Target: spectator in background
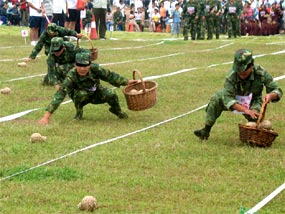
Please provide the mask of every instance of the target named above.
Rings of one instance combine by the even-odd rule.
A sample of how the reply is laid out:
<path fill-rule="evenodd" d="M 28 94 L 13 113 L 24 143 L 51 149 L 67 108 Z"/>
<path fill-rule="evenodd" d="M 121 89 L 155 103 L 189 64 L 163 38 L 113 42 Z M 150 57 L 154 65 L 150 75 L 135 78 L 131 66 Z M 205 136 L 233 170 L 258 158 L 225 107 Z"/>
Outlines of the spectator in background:
<path fill-rule="evenodd" d="M 160 19 L 161 29 L 163 31 L 165 31 L 166 27 L 166 21 L 165 21 L 167 14 L 166 16 L 167 11 L 165 7 L 164 8 L 164 4 L 165 3 L 161 2 L 159 8 Z"/>
<path fill-rule="evenodd" d="M 20 1 L 20 5 L 21 21 L 21 25 L 24 26 L 28 26 L 29 20 L 29 9 L 27 3 L 27 1 L 26 0 L 22 0 Z"/>
<path fill-rule="evenodd" d="M 110 8 L 107 9 L 106 20 L 107 30 L 110 31 L 111 24 L 112 26 L 113 24 L 113 16 L 112 12 Z"/>
<path fill-rule="evenodd" d="M 53 17 L 52 22 L 60 26 L 64 27 L 64 24 L 66 20 L 66 16 L 68 16 L 68 4 L 67 0 L 54 0 L 53 3 Z"/>
<path fill-rule="evenodd" d="M 45 9 L 42 14 L 42 18 L 40 34 L 41 34 L 46 30 L 48 23 L 50 23 L 52 19 L 52 0 L 43 0 L 44 7 Z"/>
<path fill-rule="evenodd" d="M 171 16 L 173 21 L 172 28 L 172 33 L 171 31 L 172 36 L 177 35 L 177 37 L 179 37 L 180 31 L 181 17 L 181 13 L 179 9 L 180 9 L 180 5 L 178 2 L 175 6 L 175 10 L 173 11 Z"/>
<path fill-rule="evenodd" d="M 113 21 L 114 27 L 114 31 L 121 31 L 125 28 L 123 28 L 124 23 L 124 19 L 121 12 L 120 7 L 117 7 L 116 11 L 113 15 Z"/>
<path fill-rule="evenodd" d="M 145 15 L 143 7 L 138 7 L 137 10 L 136 14 L 135 12 L 135 17 L 136 23 L 137 23 L 139 27 L 142 32 L 144 31 L 144 25 Z"/>
<path fill-rule="evenodd" d="M 16 26 L 20 25 L 20 12 L 18 6 L 20 4 L 16 3 L 18 4 L 14 4 L 12 7 L 12 8 L 9 9 L 8 12 L 10 15 L 10 24 Z"/>
<path fill-rule="evenodd" d="M 4 6 L 0 8 L 0 25 L 7 25 L 8 23 L 7 15 L 7 11 L 8 5 L 6 1 L 3 5 Z"/>
<path fill-rule="evenodd" d="M 126 17 L 125 10 L 126 6 L 124 2 L 124 0 L 119 0 L 119 4 L 117 5 L 116 6 L 120 8 L 120 12 L 121 12 L 123 18 L 122 25 L 122 29 L 120 30 L 125 31 L 125 27 Z"/>
<path fill-rule="evenodd" d="M 80 10 L 77 10 L 77 0 L 67 0 L 68 8 L 68 16 L 66 18 L 65 24 L 65 28 L 73 30 L 75 30 L 76 20 L 77 20 L 77 16 L 80 16 Z"/>
<path fill-rule="evenodd" d="M 31 45 L 34 46 L 36 45 L 39 37 L 39 31 L 41 27 L 42 15 L 42 13 L 44 9 L 43 0 L 28 0 L 28 3 L 30 11 L 30 35 Z"/>
<path fill-rule="evenodd" d="M 95 21 L 96 25 L 97 35 L 99 35 L 99 39 L 104 40 L 106 39 L 106 29 L 107 31 L 106 22 L 107 2 L 107 0 L 94 0 L 93 3 L 93 14 L 95 18 Z"/>

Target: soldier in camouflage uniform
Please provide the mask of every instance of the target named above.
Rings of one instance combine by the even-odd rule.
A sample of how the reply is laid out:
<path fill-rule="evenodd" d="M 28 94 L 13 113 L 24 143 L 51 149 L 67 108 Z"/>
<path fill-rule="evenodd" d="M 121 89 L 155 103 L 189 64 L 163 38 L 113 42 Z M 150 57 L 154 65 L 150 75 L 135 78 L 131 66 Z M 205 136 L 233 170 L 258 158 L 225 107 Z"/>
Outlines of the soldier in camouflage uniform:
<path fill-rule="evenodd" d="M 114 31 L 124 31 L 125 29 L 125 27 L 124 18 L 120 9 L 120 7 L 117 7 L 117 9 L 114 13 L 113 15 Z"/>
<path fill-rule="evenodd" d="M 221 5 L 219 1 L 217 0 L 208 0 L 206 3 L 206 7 L 205 11 L 206 17 L 207 27 L 207 31 L 208 37 L 207 35 L 207 40 L 211 40 L 213 37 L 213 33 L 215 32 L 216 39 L 219 39 L 220 31 L 220 17 L 219 17 L 221 13 Z"/>
<path fill-rule="evenodd" d="M 76 114 L 74 119 L 82 119 L 83 113 L 83 107 L 89 103 L 96 104 L 108 103 L 110 106 L 109 111 L 114 114 L 119 118 L 128 118 L 127 114 L 121 110 L 118 97 L 116 93 L 111 89 L 105 87 L 101 85 L 100 80 L 105 81 L 117 87 L 129 85 L 137 83 L 137 80 L 129 80 L 123 77 L 118 74 L 107 69 L 101 67 L 95 63 L 91 63 L 90 58 L 90 54 L 84 52 L 76 54 L 75 62 L 76 62 L 75 68 L 69 71 L 59 90 L 55 93 L 53 98 L 51 102 L 46 109 L 47 111 L 44 116 L 39 122 L 44 125 L 48 123 L 51 116 L 53 112 L 57 109 L 64 99 L 67 94 L 71 98 L 74 103 L 76 110 Z"/>
<path fill-rule="evenodd" d="M 207 29 L 206 22 L 205 13 L 206 5 L 206 1 L 204 0 L 198 0 L 199 8 L 200 6 L 200 11 L 197 24 L 197 39 L 199 40 L 203 40 L 205 39 L 206 29 Z"/>
<path fill-rule="evenodd" d="M 196 39 L 198 17 L 200 13 L 200 8 L 198 4 L 192 0 L 188 0 L 190 1 L 184 2 L 183 6 L 182 17 L 184 20 L 184 25 L 183 32 L 184 40 L 188 40 L 188 33 L 190 29 L 191 35 L 191 39 L 194 40 Z"/>
<path fill-rule="evenodd" d="M 38 54 L 42 49 L 44 46 L 45 48 L 45 52 L 44 50 L 45 55 L 48 55 L 50 50 L 51 40 L 54 37 L 75 36 L 73 37 L 81 38 L 83 34 L 77 34 L 77 32 L 72 30 L 70 30 L 60 26 L 58 26 L 54 23 L 49 23 L 51 24 L 48 24 L 47 30 L 42 33 L 37 43 L 29 57 L 24 60 L 27 62 L 32 61 L 30 60 L 35 59 Z M 56 83 L 53 78 L 53 74 L 52 74 L 48 71 L 47 75 L 43 78 L 43 84 L 46 85 L 55 85 Z"/>
<path fill-rule="evenodd" d="M 86 51 L 86 52 L 90 53 L 90 51 L 79 47 L 75 47 L 73 43 L 68 41 L 64 41 L 62 37 L 55 37 L 51 39 L 50 55 L 49 53 L 47 61 L 49 73 L 50 80 L 55 83 L 57 88 L 58 88 L 65 78 L 65 77 L 69 70 L 70 70 L 75 67 L 74 66 L 76 53 L 82 52 Z"/>
<path fill-rule="evenodd" d="M 207 140 L 210 135 L 210 132 L 212 127 L 223 111 L 228 110 L 242 112 L 248 121 L 257 121 L 262 102 L 266 103 L 279 101 L 282 97 L 283 93 L 277 82 L 273 80 L 272 76 L 261 66 L 257 64 L 254 64 L 254 60 L 251 51 L 247 49 L 241 49 L 235 52 L 233 66 L 226 76 L 224 88 L 213 95 L 206 109 L 206 117 L 205 128 L 194 131 L 194 134 L 202 140 Z M 237 96 L 252 96 L 249 106 L 245 106 L 240 104 Z M 266 89 L 266 94 L 262 99 L 262 93 L 264 86 Z"/>
<path fill-rule="evenodd" d="M 225 12 L 227 21 L 227 24 L 228 38 L 231 38 L 233 35 L 236 39 L 236 37 L 238 34 L 238 26 L 240 23 L 240 17 L 241 9 L 238 3 L 235 2 L 235 0 L 229 0 L 231 1 L 226 4 Z"/>

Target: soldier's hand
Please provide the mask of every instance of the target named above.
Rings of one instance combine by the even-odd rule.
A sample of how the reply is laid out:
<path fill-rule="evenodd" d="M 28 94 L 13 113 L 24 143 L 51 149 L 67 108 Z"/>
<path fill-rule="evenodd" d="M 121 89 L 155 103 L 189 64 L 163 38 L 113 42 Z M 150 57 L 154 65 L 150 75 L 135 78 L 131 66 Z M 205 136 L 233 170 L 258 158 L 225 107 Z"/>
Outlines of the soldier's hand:
<path fill-rule="evenodd" d="M 75 36 L 79 39 L 81 39 L 83 35 L 80 33 Z"/>
<path fill-rule="evenodd" d="M 259 113 L 253 110 L 247 109 L 243 112 L 246 114 L 250 116 L 252 117 L 250 118 L 257 119 L 259 115 Z"/>
<path fill-rule="evenodd" d="M 128 85 L 132 85 L 138 83 L 138 80 L 129 80 L 128 83 Z"/>
<path fill-rule="evenodd" d="M 26 59 L 25 57 L 24 62 L 29 62 L 33 59 L 29 57 L 27 58 Z"/>
<path fill-rule="evenodd" d="M 58 84 L 55 85 L 56 90 L 59 90 L 60 89 L 60 85 Z"/>
<path fill-rule="evenodd" d="M 38 123 L 42 125 L 47 125 L 49 123 L 49 119 L 51 115 L 51 113 L 50 112 L 46 112 L 45 114 Z"/>

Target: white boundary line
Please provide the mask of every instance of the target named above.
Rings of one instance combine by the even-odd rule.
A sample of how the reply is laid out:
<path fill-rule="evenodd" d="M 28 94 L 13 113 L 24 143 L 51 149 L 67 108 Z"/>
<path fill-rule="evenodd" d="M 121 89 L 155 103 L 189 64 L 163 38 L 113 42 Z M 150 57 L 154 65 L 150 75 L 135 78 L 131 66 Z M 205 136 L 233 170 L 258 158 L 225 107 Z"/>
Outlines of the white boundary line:
<path fill-rule="evenodd" d="M 282 191 L 285 189 L 285 183 L 284 183 L 276 189 L 269 195 L 260 202 L 255 206 L 251 209 L 246 212 L 245 214 L 253 214 L 255 213 L 265 205 L 277 195 Z"/>
<path fill-rule="evenodd" d="M 28 172 L 32 170 L 48 164 L 62 159 L 73 155 L 86 150 L 102 145 L 113 142 L 114 141 L 130 136 L 156 127 L 161 125 L 172 121 L 190 114 L 206 107 L 208 105 L 206 104 L 204 105 L 199 107 L 186 113 L 180 115 L 166 120 L 160 122 L 149 126 L 132 132 L 110 139 L 97 143 L 91 145 L 72 152 L 61 156 L 56 158 L 37 165 L 28 169 L 21 171 L 6 177 L 1 178 L 0 181 L 0 182 L 11 178 L 24 173 Z"/>

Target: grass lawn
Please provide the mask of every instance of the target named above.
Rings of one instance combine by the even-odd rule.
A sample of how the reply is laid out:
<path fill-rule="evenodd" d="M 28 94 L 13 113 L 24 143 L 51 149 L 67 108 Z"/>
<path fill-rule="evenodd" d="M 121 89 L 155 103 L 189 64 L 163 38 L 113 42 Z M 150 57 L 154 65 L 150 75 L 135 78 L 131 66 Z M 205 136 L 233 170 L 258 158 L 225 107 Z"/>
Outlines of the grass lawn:
<path fill-rule="evenodd" d="M 254 61 L 266 68 L 274 78 L 281 77 L 278 82 L 284 93 L 285 89 L 285 35 L 265 37 L 243 37 L 229 40 L 224 34 L 219 40 L 195 41 L 171 38 L 171 34 L 122 32 L 107 33 L 107 41 L 98 40 L 92 41 L 99 51 L 98 64 L 131 79 L 134 68 L 140 70 L 143 77 L 158 82 L 157 102 L 154 107 L 144 111 L 129 111 L 121 88 L 114 89 L 119 96 L 121 107 L 130 117 L 126 120 L 120 120 L 108 111 L 108 105 L 87 105 L 84 109 L 84 120 L 72 121 L 75 111 L 72 102 L 63 105 L 55 112 L 48 126 L 39 126 L 38 121 L 43 115 L 56 89 L 41 85 L 41 78 L 47 72 L 46 57 L 43 51 L 26 67 L 18 67 L 17 63 L 30 54 L 32 48 L 28 38 L 26 45 L 18 27 L 0 27 L 0 88 L 10 87 L 13 92 L 9 95 L 0 94 L 0 120 L 7 116 L 31 110 L 29 114 L 0 123 L 0 189 L 0 214 L 18 213 L 24 214 L 85 213 L 78 210 L 77 205 L 85 195 L 95 196 L 100 207 L 93 213 L 177 213 L 206 214 L 237 213 L 253 207 L 285 182 L 285 98 L 281 99 L 279 103 L 270 103 L 266 112 L 266 118 L 272 122 L 274 129 L 279 135 L 270 148 L 256 148 L 242 143 L 239 139 L 238 123 L 246 123 L 245 117 L 224 111 L 213 128 L 209 140 L 203 144 L 194 136 L 193 131 L 204 126 L 205 108 L 212 94 L 223 87 L 224 77 L 232 65 L 234 51 L 240 48 L 251 49 L 256 57 Z M 259 214 L 278 214 L 285 213 L 285 190 L 258 211 Z M 29 142 L 30 135 L 36 131 L 47 137 L 47 142 L 33 144 Z M 90 43 L 86 40 L 81 40 L 80 45 L 90 49 Z M 104 86 L 114 87 L 103 82 Z"/>

